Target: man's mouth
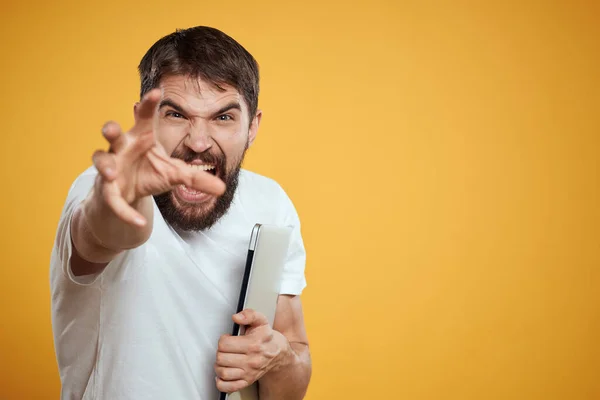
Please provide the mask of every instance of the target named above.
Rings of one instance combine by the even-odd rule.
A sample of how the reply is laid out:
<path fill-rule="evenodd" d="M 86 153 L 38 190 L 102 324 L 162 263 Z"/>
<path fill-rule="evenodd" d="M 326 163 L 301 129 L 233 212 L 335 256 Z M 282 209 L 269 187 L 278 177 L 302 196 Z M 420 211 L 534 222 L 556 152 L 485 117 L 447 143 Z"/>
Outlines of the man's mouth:
<path fill-rule="evenodd" d="M 186 203 L 202 203 L 209 200 L 214 197 L 207 193 L 190 188 L 184 185 L 177 185 L 175 189 L 176 194 L 179 199 Z M 212 164 L 207 164 L 203 163 L 198 160 L 195 160 L 187 165 L 194 170 L 205 171 L 214 175 L 217 175 L 217 170 L 216 165 Z"/>
<path fill-rule="evenodd" d="M 199 170 L 206 171 L 214 175 L 216 175 L 217 171 L 216 166 L 213 164 L 207 164 L 195 162 L 191 162 L 193 163 L 188 163 L 189 166 L 194 169 Z"/>

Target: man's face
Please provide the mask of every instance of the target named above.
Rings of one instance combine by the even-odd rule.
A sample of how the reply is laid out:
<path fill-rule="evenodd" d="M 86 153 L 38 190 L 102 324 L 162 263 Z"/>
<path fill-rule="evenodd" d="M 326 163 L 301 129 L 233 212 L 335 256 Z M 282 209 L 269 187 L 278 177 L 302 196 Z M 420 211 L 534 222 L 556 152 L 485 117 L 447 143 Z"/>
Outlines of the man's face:
<path fill-rule="evenodd" d="M 171 191 L 154 197 L 158 206 L 166 221 L 171 225 L 184 230 L 202 230 L 210 228 L 215 222 L 227 212 L 237 187 L 239 171 L 247 148 L 254 139 L 260 122 L 261 112 L 250 118 L 247 106 L 241 94 L 233 87 L 226 85 L 219 85 L 221 89 L 199 79 L 193 79 L 183 76 L 170 76 L 162 79 L 160 86 L 163 92 L 155 122 L 157 141 L 171 157 L 178 158 L 218 176 L 226 185 L 226 191 L 222 196 L 217 197 L 190 189 L 182 185 L 176 187 Z"/>

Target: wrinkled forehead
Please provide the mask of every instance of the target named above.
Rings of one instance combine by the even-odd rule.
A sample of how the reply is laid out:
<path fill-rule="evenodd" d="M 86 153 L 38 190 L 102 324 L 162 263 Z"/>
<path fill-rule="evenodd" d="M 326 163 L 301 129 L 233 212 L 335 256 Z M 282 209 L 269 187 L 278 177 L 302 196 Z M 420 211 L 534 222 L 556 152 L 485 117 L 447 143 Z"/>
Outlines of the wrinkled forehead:
<path fill-rule="evenodd" d="M 198 78 L 180 75 L 166 76 L 161 79 L 159 87 L 163 92 L 163 98 L 168 98 L 175 101 L 184 103 L 180 105 L 189 107 L 200 112 L 214 109 L 219 107 L 226 103 L 239 102 L 244 112 L 248 114 L 248 108 L 241 93 L 234 87 L 228 84 L 217 84 Z"/>

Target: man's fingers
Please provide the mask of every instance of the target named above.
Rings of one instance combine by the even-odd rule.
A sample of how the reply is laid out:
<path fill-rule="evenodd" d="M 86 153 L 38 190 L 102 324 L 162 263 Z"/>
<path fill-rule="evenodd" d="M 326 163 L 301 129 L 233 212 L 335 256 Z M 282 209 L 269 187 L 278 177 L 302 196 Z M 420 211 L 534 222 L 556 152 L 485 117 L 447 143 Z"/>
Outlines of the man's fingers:
<path fill-rule="evenodd" d="M 139 134 L 144 133 L 151 132 L 153 127 L 153 117 L 161 97 L 161 89 L 154 89 L 146 93 L 141 102 L 137 107 L 135 113 L 135 124 L 130 132 Z"/>
<path fill-rule="evenodd" d="M 241 312 L 233 316 L 234 322 L 238 324 L 243 325 L 255 327 L 269 324 L 269 322 L 264 314 L 251 309 L 246 309 Z"/>
<path fill-rule="evenodd" d="M 113 154 L 110 154 L 102 150 L 98 150 L 92 155 L 92 160 L 95 167 L 99 173 L 106 182 L 110 182 L 114 180 L 117 176 L 116 171 L 116 162 Z"/>
<path fill-rule="evenodd" d="M 218 345 L 217 364 L 225 366 L 234 366 L 240 364 L 227 364 L 228 362 L 239 361 L 239 358 L 231 357 L 227 357 L 224 355 L 234 355 L 232 356 L 242 355 L 247 353 L 252 339 L 246 336 L 239 336 L 223 335 L 219 340 Z"/>
<path fill-rule="evenodd" d="M 225 183 L 215 176 L 207 172 L 191 167 L 183 161 L 175 158 L 171 158 L 172 165 L 176 168 L 176 176 L 174 176 L 174 182 L 171 182 L 172 185 L 182 184 L 192 189 L 218 196 L 222 195 L 225 190 Z"/>
<path fill-rule="evenodd" d="M 126 202 L 119 192 L 117 185 L 113 182 L 103 184 L 103 193 L 102 193 L 104 200 L 117 216 L 123 221 L 132 225 L 136 225 L 141 227 L 146 224 L 146 219 L 137 211 Z"/>
<path fill-rule="evenodd" d="M 227 393 L 231 393 L 236 392 L 248 386 L 249 385 L 247 381 L 243 380 L 229 381 L 225 381 L 217 377 L 216 382 L 217 389 L 221 392 Z"/>
<path fill-rule="evenodd" d="M 120 125 L 113 121 L 109 121 L 103 126 L 102 131 L 103 135 L 110 145 L 109 152 L 115 153 L 119 151 L 124 146 L 125 142 L 125 138 L 122 133 Z"/>
<path fill-rule="evenodd" d="M 234 367 L 224 367 L 215 365 L 215 372 L 218 378 L 224 381 L 232 381 L 239 380 L 244 378 L 245 372 L 243 369 Z"/>
<path fill-rule="evenodd" d="M 156 106 L 161 97 L 161 89 L 156 88 L 147 92 L 144 96 L 139 106 L 136 111 L 136 119 L 146 119 L 151 118 L 154 114 Z"/>

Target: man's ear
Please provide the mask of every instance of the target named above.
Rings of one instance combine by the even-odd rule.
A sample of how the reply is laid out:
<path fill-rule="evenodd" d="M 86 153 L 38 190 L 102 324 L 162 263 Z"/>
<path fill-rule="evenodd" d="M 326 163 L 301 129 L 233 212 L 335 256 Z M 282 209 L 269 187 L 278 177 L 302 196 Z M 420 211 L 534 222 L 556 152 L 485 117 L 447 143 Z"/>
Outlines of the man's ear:
<path fill-rule="evenodd" d="M 262 116 L 262 111 L 258 110 L 250 125 L 249 134 L 249 147 L 253 143 L 256 137 L 261 120 Z"/>
<path fill-rule="evenodd" d="M 137 113 L 140 103 L 141 102 L 136 102 L 134 103 L 133 112 L 134 120 L 136 119 Z"/>

